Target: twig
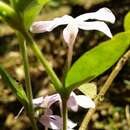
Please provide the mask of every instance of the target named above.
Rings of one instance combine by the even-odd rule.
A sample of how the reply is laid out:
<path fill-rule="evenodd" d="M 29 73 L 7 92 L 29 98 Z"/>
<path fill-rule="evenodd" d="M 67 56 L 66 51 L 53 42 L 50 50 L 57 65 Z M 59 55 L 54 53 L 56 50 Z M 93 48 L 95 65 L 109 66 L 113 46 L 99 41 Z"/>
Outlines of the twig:
<path fill-rule="evenodd" d="M 110 87 L 113 81 L 116 77 L 120 71 L 123 67 L 127 60 L 129 59 L 130 55 L 130 50 L 126 52 L 118 62 L 117 64 L 113 70 L 110 75 L 101 89 L 99 93 L 96 97 L 94 101 L 95 101 L 96 106 L 100 103 L 100 99 L 105 95 L 107 91 Z M 96 110 L 96 108 L 92 109 L 90 109 L 85 116 L 83 120 L 79 129 L 80 130 L 86 130 L 89 122 L 90 122 L 91 119 L 93 115 Z"/>
<path fill-rule="evenodd" d="M 129 105 L 126 105 L 125 110 L 127 122 L 129 129 L 130 130 L 130 114 L 129 107 L 130 109 Z"/>

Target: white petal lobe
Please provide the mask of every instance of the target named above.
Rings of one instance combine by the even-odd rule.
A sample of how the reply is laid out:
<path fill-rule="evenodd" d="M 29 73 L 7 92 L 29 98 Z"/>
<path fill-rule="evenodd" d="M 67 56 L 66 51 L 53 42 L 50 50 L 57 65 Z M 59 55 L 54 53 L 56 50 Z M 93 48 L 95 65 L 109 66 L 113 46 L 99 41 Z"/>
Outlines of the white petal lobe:
<path fill-rule="evenodd" d="M 100 9 L 99 9 L 97 13 L 97 14 L 99 18 L 99 20 L 108 21 L 106 22 L 114 23 L 115 21 L 115 17 L 111 10 L 105 7 Z"/>
<path fill-rule="evenodd" d="M 86 13 L 81 15 L 77 17 L 76 18 L 77 21 L 85 21 L 91 19 L 99 20 L 104 21 L 111 22 L 109 23 L 114 23 L 115 21 L 115 16 L 114 15 L 111 11 L 111 10 L 105 7 L 103 8 L 102 8 L 95 12 L 90 13 Z"/>
<path fill-rule="evenodd" d="M 84 108 L 95 108 L 95 103 L 90 99 L 92 98 L 82 95 L 78 95 L 80 96 L 76 96 L 76 100 L 78 104 L 79 105 Z"/>
<path fill-rule="evenodd" d="M 30 30 L 32 33 L 43 33 L 48 31 L 51 30 L 52 26 L 53 28 L 53 22 L 51 21 L 40 21 L 38 22 L 34 22 L 31 27 Z"/>
<path fill-rule="evenodd" d="M 30 30 L 31 32 L 36 33 L 40 33 L 49 32 L 53 30 L 55 28 L 61 25 L 63 25 L 67 24 L 73 20 L 73 17 L 69 16 L 70 15 L 66 15 L 64 16 L 55 18 L 55 19 L 48 21 L 44 21 L 34 22 L 31 27 Z"/>
<path fill-rule="evenodd" d="M 78 28 L 76 23 L 74 22 L 70 22 L 72 23 L 69 23 L 65 29 L 63 31 L 63 35 L 64 39 L 68 46 L 69 46 L 73 45 L 77 36 L 78 32 Z"/>
<path fill-rule="evenodd" d="M 108 26 L 106 26 L 108 25 L 103 22 L 97 21 L 93 21 L 95 22 L 80 22 L 78 25 L 79 28 L 85 30 L 97 30 L 102 32 L 108 36 L 108 37 L 112 38 L 112 35 Z"/>

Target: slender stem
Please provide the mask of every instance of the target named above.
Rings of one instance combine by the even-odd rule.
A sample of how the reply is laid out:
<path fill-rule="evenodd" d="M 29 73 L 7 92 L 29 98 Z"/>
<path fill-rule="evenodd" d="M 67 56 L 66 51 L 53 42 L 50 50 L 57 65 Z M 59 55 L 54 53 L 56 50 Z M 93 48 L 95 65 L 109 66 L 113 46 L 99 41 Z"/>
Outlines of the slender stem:
<path fill-rule="evenodd" d="M 73 50 L 73 45 L 71 45 L 68 47 L 67 60 L 67 69 L 68 71 L 70 67 L 72 62 Z"/>
<path fill-rule="evenodd" d="M 63 130 L 67 130 L 67 123 L 68 115 L 67 104 L 67 100 L 66 99 L 62 99 L 62 110 L 63 124 Z"/>
<path fill-rule="evenodd" d="M 62 88 L 62 84 L 57 76 L 51 67 L 50 67 L 49 63 L 48 63 L 40 50 L 37 45 L 28 32 L 23 32 L 23 36 L 24 36 L 27 42 L 28 43 L 35 54 L 35 55 L 37 58 L 41 63 L 50 77 L 57 91 L 60 92 L 61 88 Z"/>
<path fill-rule="evenodd" d="M 27 96 L 29 100 L 28 108 L 26 109 L 28 109 L 27 112 L 31 122 L 32 122 L 32 124 L 33 130 L 38 130 L 34 116 L 34 113 L 32 99 L 33 99 L 32 92 L 31 82 L 30 78 L 29 69 L 29 65 L 27 53 L 26 42 L 25 43 L 24 39 L 20 33 L 17 33 L 19 41 L 21 53 L 23 61 L 24 69 L 25 76 L 26 90 Z"/>
<path fill-rule="evenodd" d="M 129 59 L 130 55 L 130 50 L 126 52 L 123 57 L 119 60 L 117 64 L 113 70 L 110 75 L 101 89 L 98 95 L 96 96 L 95 101 L 96 107 L 100 102 L 100 100 L 103 96 L 104 98 L 104 96 L 110 87 L 113 81 L 116 77 L 120 71 L 123 67 L 127 60 Z M 79 129 L 80 130 L 86 130 L 89 122 L 90 122 L 91 119 L 93 115 L 96 110 L 96 108 L 94 109 L 90 109 L 85 116 Z"/>
<path fill-rule="evenodd" d="M 68 98 L 66 93 L 64 92 L 66 91 L 64 88 L 63 92 L 64 90 L 63 95 L 61 93 L 62 101 L 62 111 L 61 109 L 63 120 L 63 130 L 67 130 L 67 123 L 68 113 L 67 104 L 67 100 Z M 64 79 L 63 83 L 65 84 L 65 78 L 67 73 L 71 66 L 73 53 L 73 45 L 69 44 L 71 45 L 68 47 L 67 57 L 67 61 L 65 70 L 64 75 Z"/>
<path fill-rule="evenodd" d="M 67 54 L 67 58 L 66 63 L 63 74 L 63 85 L 65 85 L 65 79 L 68 72 L 71 66 L 73 53 L 73 45 L 71 43 L 69 47 L 68 45 Z"/>

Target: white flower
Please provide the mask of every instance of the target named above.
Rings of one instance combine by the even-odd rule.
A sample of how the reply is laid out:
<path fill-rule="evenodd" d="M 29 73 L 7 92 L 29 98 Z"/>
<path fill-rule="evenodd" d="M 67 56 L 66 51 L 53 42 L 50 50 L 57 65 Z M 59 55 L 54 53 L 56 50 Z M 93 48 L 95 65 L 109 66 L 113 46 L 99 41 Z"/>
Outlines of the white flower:
<path fill-rule="evenodd" d="M 61 98 L 59 94 L 54 94 L 50 96 L 40 97 L 33 99 L 33 102 L 34 108 L 39 107 L 44 109 L 44 113 L 39 119 L 40 123 L 44 125 L 45 127 L 50 128 L 54 130 L 58 130 L 62 129 L 63 125 L 63 120 L 60 116 L 56 115 L 54 115 L 50 107 L 56 102 L 59 101 L 61 106 Z M 84 108 L 95 108 L 95 103 L 91 100 L 92 99 L 84 95 L 77 95 L 73 92 L 71 92 L 70 96 L 67 102 L 67 107 L 76 112 L 77 110 L 78 112 L 78 105 Z M 67 122 L 68 120 L 68 126 L 67 130 L 72 130 L 77 124 L 68 119 Z M 24 108 L 23 106 L 20 111 L 16 117 L 16 119 L 17 119 L 19 115 L 20 115 Z"/>
<path fill-rule="evenodd" d="M 78 110 L 78 105 L 84 108 L 95 108 L 95 104 L 91 99 L 90 97 L 83 95 L 77 95 L 73 92 L 72 92 L 67 103 L 68 108 L 69 108 L 74 111 L 77 112 Z"/>
<path fill-rule="evenodd" d="M 73 45 L 77 36 L 78 32 L 79 29 L 86 30 L 96 30 L 100 31 L 104 33 L 109 37 L 110 37 L 111 39 L 112 35 L 109 28 L 105 22 L 102 21 L 104 21 L 112 23 L 116 22 L 115 21 L 115 17 L 113 13 L 107 8 L 102 8 L 98 10 L 98 11 L 90 13 L 86 13 L 79 16 L 75 18 L 74 18 L 71 16 L 67 15 L 60 17 L 54 19 L 49 21 L 43 21 L 35 22 L 33 23 L 31 28 L 30 29 L 31 32 L 36 33 L 49 32 L 53 30 L 55 28 L 61 25 L 66 25 L 67 23 L 67 27 L 63 30 L 63 35 L 64 39 L 68 46 L 71 44 Z M 86 21 L 90 19 L 95 19 L 100 21 Z"/>
<path fill-rule="evenodd" d="M 50 128 L 54 130 L 58 130 L 62 129 L 63 125 L 63 120 L 60 116 L 56 115 L 55 116 L 50 108 L 54 103 L 61 100 L 60 95 L 58 94 L 54 94 L 50 96 L 40 97 L 39 97 L 35 99 L 33 99 L 33 103 L 34 107 L 40 107 L 44 109 L 45 109 L 44 113 L 40 118 L 39 120 L 41 124 L 43 124 L 45 127 Z M 75 127 L 77 124 L 68 119 L 67 122 L 68 120 L 68 126 L 67 130 L 69 130 Z"/>

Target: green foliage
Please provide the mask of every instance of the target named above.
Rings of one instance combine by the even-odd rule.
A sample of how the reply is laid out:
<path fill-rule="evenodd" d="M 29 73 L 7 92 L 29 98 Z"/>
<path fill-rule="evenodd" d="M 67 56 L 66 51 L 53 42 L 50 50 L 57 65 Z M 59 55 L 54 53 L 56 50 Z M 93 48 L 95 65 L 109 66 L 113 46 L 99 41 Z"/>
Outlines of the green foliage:
<path fill-rule="evenodd" d="M 97 94 L 97 85 L 96 87 L 95 83 L 85 83 L 78 87 L 78 88 L 81 92 L 87 96 L 91 97 L 89 98 L 94 98 Z"/>
<path fill-rule="evenodd" d="M 23 89 L 22 85 L 18 84 L 8 73 L 0 64 L 0 74 L 5 82 L 11 89 L 12 91 L 16 96 L 21 103 L 25 106 L 27 106 L 28 102 L 28 99 L 26 95 L 24 90 Z"/>
<path fill-rule="evenodd" d="M 65 81 L 65 86 L 70 90 L 74 89 L 77 85 L 81 84 L 81 82 L 88 81 L 89 81 L 95 78 L 104 72 L 108 69 L 114 64 L 115 64 L 117 60 L 118 60 L 128 47 L 130 42 L 130 32 L 122 32 L 124 33 L 120 33 L 115 36 L 110 40 L 104 42 L 100 44 L 94 48 L 87 52 L 78 59 L 73 65 L 67 75 Z"/>
<path fill-rule="evenodd" d="M 21 14 L 22 14 L 24 22 L 25 25 L 27 29 L 29 28 L 33 21 L 40 11 L 42 9 L 43 5 L 44 5 L 50 0 L 10 0 L 11 3 L 15 9 L 15 10 Z"/>
<path fill-rule="evenodd" d="M 7 4 L 1 1 L 0 2 L 0 19 L 1 19 L 7 23 L 12 27 L 16 29 L 22 28 L 19 26 L 20 21 L 21 22 L 20 18 L 17 14 L 14 9 Z"/>
<path fill-rule="evenodd" d="M 36 0 L 10 0 L 10 2 L 14 8 L 18 11 L 23 11 L 28 7 L 31 2 L 35 1 Z"/>
<path fill-rule="evenodd" d="M 124 22 L 124 27 L 126 31 L 130 30 L 130 13 L 129 11 L 125 17 Z"/>

